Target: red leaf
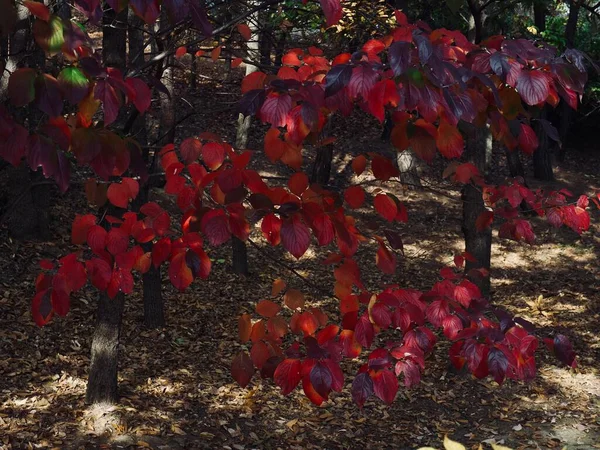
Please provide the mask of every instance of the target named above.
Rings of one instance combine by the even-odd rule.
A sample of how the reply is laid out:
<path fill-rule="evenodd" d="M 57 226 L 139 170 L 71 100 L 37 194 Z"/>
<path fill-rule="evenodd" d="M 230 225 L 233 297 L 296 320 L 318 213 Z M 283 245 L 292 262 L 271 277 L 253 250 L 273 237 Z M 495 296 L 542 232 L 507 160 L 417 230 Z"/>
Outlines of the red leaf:
<path fill-rule="evenodd" d="M 371 165 L 372 172 L 375 178 L 382 181 L 386 181 L 393 177 L 398 176 L 399 172 L 390 159 L 379 155 L 375 155 L 372 160 Z"/>
<path fill-rule="evenodd" d="M 368 349 L 371 345 L 374 337 L 374 330 L 373 326 L 370 321 L 369 317 L 367 313 L 364 313 L 358 321 L 355 327 L 354 332 L 355 337 L 357 342 L 364 347 Z"/>
<path fill-rule="evenodd" d="M 381 122 L 383 122 L 385 118 L 385 106 L 389 104 L 393 107 L 397 106 L 400 99 L 398 93 L 397 87 L 394 81 L 389 79 L 385 79 L 378 82 L 370 92 L 368 102 L 371 113 Z"/>
<path fill-rule="evenodd" d="M 361 186 L 352 186 L 345 190 L 344 195 L 344 200 L 348 203 L 351 208 L 355 209 L 360 207 L 364 203 L 365 197 L 365 192 Z"/>
<path fill-rule="evenodd" d="M 161 239 L 154 244 L 152 248 L 152 262 L 155 268 L 157 268 L 165 261 L 169 258 L 171 251 L 171 240 L 167 237 Z"/>
<path fill-rule="evenodd" d="M 142 114 L 148 110 L 150 106 L 151 102 L 151 90 L 148 86 L 142 79 L 138 78 L 128 78 L 125 82 L 135 94 L 135 96 L 132 100 L 137 110 Z"/>
<path fill-rule="evenodd" d="M 242 351 L 235 356 L 232 362 L 231 369 L 231 373 L 233 377 L 236 381 L 242 388 L 246 387 L 249 383 L 253 375 L 255 370 L 252 361 L 246 352 Z"/>
<path fill-rule="evenodd" d="M 341 18 L 343 14 L 341 3 L 341 0 L 320 0 L 320 3 L 326 18 L 326 26 L 327 28 L 337 24 Z"/>
<path fill-rule="evenodd" d="M 520 129 L 520 133 L 518 137 L 518 142 L 521 149 L 526 153 L 533 156 L 534 151 L 538 148 L 539 144 L 538 138 L 535 132 L 529 125 L 525 124 L 521 124 Z"/>
<path fill-rule="evenodd" d="M 108 187 L 107 196 L 110 202 L 114 205 L 121 208 L 127 208 L 130 200 L 132 200 L 136 198 L 139 192 L 139 184 L 135 179 L 124 177 L 121 181 L 121 183 L 113 183 Z"/>
<path fill-rule="evenodd" d="M 35 84 L 36 86 L 36 103 L 39 109 L 51 117 L 56 117 L 61 114 L 63 107 L 63 100 L 58 81 L 51 75 L 47 74 L 41 74 L 36 80 Z"/>
<path fill-rule="evenodd" d="M 108 233 L 106 240 L 107 249 L 113 256 L 124 252 L 127 250 L 129 243 L 129 235 L 119 228 L 112 228 Z"/>
<path fill-rule="evenodd" d="M 89 214 L 87 215 L 76 215 L 72 227 L 71 238 L 71 242 L 76 245 L 80 245 L 86 243 L 89 229 L 96 224 L 96 216 Z"/>
<path fill-rule="evenodd" d="M 488 211 L 486 210 L 481 213 L 478 217 L 476 221 L 476 228 L 478 231 L 482 231 L 490 227 L 493 222 L 494 218 L 494 214 L 492 211 Z"/>
<path fill-rule="evenodd" d="M 376 264 L 381 271 L 387 274 L 394 274 L 396 269 L 396 255 L 392 252 L 390 252 L 383 242 L 380 242 L 378 250 L 376 254 Z"/>
<path fill-rule="evenodd" d="M 296 258 L 300 258 L 307 250 L 310 244 L 310 236 L 308 227 L 304 223 L 296 214 L 290 219 L 286 219 L 281 226 L 281 238 L 283 246 Z"/>
<path fill-rule="evenodd" d="M 50 321 L 52 317 L 54 312 L 52 308 L 51 297 L 51 289 L 46 289 L 37 293 L 34 297 L 32 301 L 32 315 L 35 322 L 39 327 L 46 325 Z"/>
<path fill-rule="evenodd" d="M 370 377 L 368 372 L 362 372 L 357 375 L 354 380 L 352 384 L 352 397 L 355 402 L 361 409 L 365 402 L 374 392 L 373 380 Z"/>
<path fill-rule="evenodd" d="M 281 389 L 282 395 L 287 395 L 293 391 L 301 380 L 301 369 L 302 365 L 300 359 L 286 359 L 280 363 L 274 373 L 274 381 Z"/>
<path fill-rule="evenodd" d="M 180 145 L 180 149 L 181 155 L 185 163 L 189 164 L 196 160 L 200 156 L 202 149 L 202 144 L 199 139 L 193 138 L 186 138 Z"/>
<path fill-rule="evenodd" d="M 211 170 L 215 170 L 219 168 L 222 164 L 225 158 L 225 148 L 221 144 L 214 142 L 210 142 L 202 146 L 201 150 L 203 159 L 205 163 Z"/>
<path fill-rule="evenodd" d="M 289 308 L 293 310 L 300 309 L 304 306 L 305 302 L 304 295 L 299 291 L 295 289 L 288 289 L 284 296 L 284 304 Z"/>
<path fill-rule="evenodd" d="M 281 309 L 280 305 L 269 300 L 261 300 L 256 306 L 256 312 L 261 315 L 268 318 L 275 316 Z"/>
<path fill-rule="evenodd" d="M 247 24 L 241 23 L 237 25 L 237 29 L 238 31 L 246 41 L 249 41 L 251 37 L 251 31 L 250 27 Z"/>
<path fill-rule="evenodd" d="M 117 92 L 111 84 L 104 80 L 99 80 L 94 90 L 94 97 L 102 102 L 104 114 L 104 125 L 107 126 L 115 121 L 118 115 L 118 112 L 121 105 L 121 101 Z"/>
<path fill-rule="evenodd" d="M 186 261 L 186 251 L 178 251 L 172 258 L 170 262 L 168 271 L 171 282 L 176 289 L 183 291 L 190 285 L 193 280 L 193 275 L 191 270 Z"/>
<path fill-rule="evenodd" d="M 216 209 L 208 212 L 202 217 L 201 226 L 202 231 L 206 236 L 212 246 L 218 246 L 224 243 L 230 239 L 231 233 L 228 227 L 228 222 L 227 217 L 224 211 L 220 209 Z"/>
<path fill-rule="evenodd" d="M 386 194 L 378 194 L 374 200 L 374 205 L 376 210 L 382 217 L 388 221 L 393 221 L 396 216 L 398 212 L 397 204 L 393 198 Z"/>
<path fill-rule="evenodd" d="M 260 370 L 264 365 L 271 355 L 269 349 L 266 344 L 262 341 L 256 341 L 252 346 L 250 353 L 251 358 L 253 363 L 256 368 Z"/>
<path fill-rule="evenodd" d="M 179 47 L 178 47 L 175 53 L 175 57 L 179 59 L 180 58 L 187 54 L 187 49 L 185 46 L 181 46 Z"/>
<path fill-rule="evenodd" d="M 388 370 L 380 370 L 372 375 L 374 393 L 382 400 L 390 405 L 394 401 L 398 388 L 398 381 L 394 373 Z"/>
<path fill-rule="evenodd" d="M 327 366 L 319 361 L 315 364 L 310 372 L 310 382 L 315 391 L 322 397 L 326 399 L 331 391 L 333 380 L 331 372 Z"/>
<path fill-rule="evenodd" d="M 109 264 L 105 261 L 99 258 L 94 258 L 86 262 L 86 271 L 88 274 L 91 284 L 97 288 L 101 290 L 106 290 L 111 279 L 112 274 L 112 270 Z"/>
<path fill-rule="evenodd" d="M 249 314 L 244 314 L 238 318 L 238 322 L 239 338 L 241 343 L 246 343 L 250 338 L 252 327 L 251 319 Z"/>
<path fill-rule="evenodd" d="M 536 105 L 546 100 L 549 94 L 550 88 L 549 78 L 546 74 L 539 70 L 522 70 L 519 75 L 516 81 L 516 88 L 522 99 L 529 105 Z"/>
<path fill-rule="evenodd" d="M 274 214 L 269 212 L 263 219 L 261 225 L 261 230 L 265 238 L 270 244 L 274 246 L 278 245 L 281 239 L 281 234 L 280 234 L 282 223 L 281 219 Z"/>
<path fill-rule="evenodd" d="M 288 181 L 288 186 L 291 192 L 299 196 L 308 188 L 309 180 L 307 175 L 303 172 L 298 172 L 293 174 Z"/>
<path fill-rule="evenodd" d="M 274 94 L 270 94 L 262 105 L 259 116 L 262 121 L 270 123 L 274 127 L 281 127 L 285 126 L 288 113 L 292 108 L 292 102 L 291 97 L 287 94 L 276 95 Z"/>
<path fill-rule="evenodd" d="M 42 3 L 35 1 L 31 1 L 27 0 L 23 2 L 23 3 L 31 13 L 33 15 L 39 18 L 44 21 L 49 21 L 50 17 L 50 12 L 47 6 Z"/>
<path fill-rule="evenodd" d="M 305 394 L 310 401 L 317 406 L 319 406 L 327 399 L 319 394 L 314 388 L 310 380 L 309 376 L 304 376 L 302 379 L 302 386 Z"/>
<path fill-rule="evenodd" d="M 221 54 L 222 48 L 220 45 L 216 47 L 211 51 L 211 58 L 213 62 L 216 62 L 219 58 Z"/>
<path fill-rule="evenodd" d="M 263 89 L 267 75 L 259 71 L 256 71 L 246 76 L 242 81 L 241 86 L 241 90 L 242 94 L 246 94 L 248 92 L 252 90 L 259 89 Z"/>
<path fill-rule="evenodd" d="M 94 225 L 89 228 L 87 236 L 87 242 L 89 246 L 94 253 L 99 253 L 105 249 L 107 234 L 106 230 L 102 227 L 98 225 Z"/>
<path fill-rule="evenodd" d="M 361 175 L 364 171 L 366 167 L 367 161 L 366 157 L 364 155 L 360 155 L 356 157 L 355 157 L 352 162 L 352 168 L 354 172 L 357 176 Z"/>
<path fill-rule="evenodd" d="M 20 68 L 11 74 L 8 83 L 8 94 L 11 101 L 16 107 L 24 106 L 33 101 L 35 97 L 35 82 L 37 75 L 36 71 L 31 68 Z M 36 5 L 40 5 L 44 7 L 43 3 L 33 2 L 25 2 L 28 3 L 35 3 Z"/>
<path fill-rule="evenodd" d="M 379 76 L 377 72 L 373 70 L 370 66 L 358 66 L 353 69 L 351 78 L 348 84 L 348 95 L 353 99 L 360 95 L 365 101 L 369 101 L 369 94 L 375 85 Z"/>
<path fill-rule="evenodd" d="M 441 154 L 448 159 L 457 158 L 461 156 L 464 148 L 464 141 L 462 136 L 457 128 L 441 118 L 437 133 L 436 144 Z"/>

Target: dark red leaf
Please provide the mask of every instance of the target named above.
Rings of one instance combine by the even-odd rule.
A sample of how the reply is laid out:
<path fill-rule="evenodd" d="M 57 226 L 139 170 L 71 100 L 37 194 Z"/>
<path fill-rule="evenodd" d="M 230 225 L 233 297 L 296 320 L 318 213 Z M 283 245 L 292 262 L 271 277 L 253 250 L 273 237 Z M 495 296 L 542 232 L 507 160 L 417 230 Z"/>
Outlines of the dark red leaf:
<path fill-rule="evenodd" d="M 231 373 L 233 377 L 236 381 L 242 388 L 246 387 L 249 383 L 253 375 L 255 370 L 252 361 L 246 352 L 242 351 L 235 356 L 232 362 L 231 369 Z"/>

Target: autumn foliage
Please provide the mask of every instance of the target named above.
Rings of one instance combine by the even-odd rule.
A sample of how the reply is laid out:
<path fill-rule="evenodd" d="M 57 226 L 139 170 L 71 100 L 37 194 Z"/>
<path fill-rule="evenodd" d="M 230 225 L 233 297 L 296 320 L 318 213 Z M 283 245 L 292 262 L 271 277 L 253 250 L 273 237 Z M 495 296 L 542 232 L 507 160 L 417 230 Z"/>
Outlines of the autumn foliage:
<path fill-rule="evenodd" d="M 484 270 L 464 274 L 463 265 L 469 254 L 456 255 L 455 266 L 441 269 L 440 279 L 426 293 L 393 285 L 375 293 L 362 283 L 355 255 L 361 243 L 375 242 L 377 250 L 372 259 L 383 273 L 394 274 L 403 243 L 394 226 L 396 222 L 407 222 L 410 213 L 400 199 L 386 191 L 386 182 L 400 174 L 390 159 L 374 152 L 355 157 L 351 167 L 357 175 L 370 173 L 377 182 L 375 190 L 354 184 L 340 193 L 311 182 L 302 171 L 304 144 L 325 145 L 332 141 L 321 132 L 332 114 L 350 115 L 357 107 L 383 122 L 387 110 L 393 119 L 392 142 L 399 152 L 410 148 L 428 164 L 440 155 L 450 161 L 444 175 L 458 184 L 472 183 L 481 189 L 487 209 L 476 221 L 480 230 L 498 223 L 500 237 L 534 243 L 533 227 L 518 211 L 522 202 L 554 226 L 568 226 L 579 234 L 589 228 L 588 197 L 573 200 L 571 192 L 535 192 L 516 179 L 502 186 L 488 185 L 473 163 L 460 161 L 465 143 L 463 127 L 489 127 L 494 137 L 511 150 L 532 154 L 540 144 L 531 124 L 538 121 L 551 139 L 558 135 L 550 123 L 535 116 L 535 109 L 545 105 L 556 106 L 561 98 L 575 108 L 587 80 L 583 54 L 573 49 L 561 56 L 542 43 L 496 36 L 476 46 L 459 32 L 408 23 L 403 13 L 396 12 L 397 26 L 386 36 L 366 42 L 360 52 L 341 54 L 330 60 L 316 47 L 289 50 L 277 74 L 255 72 L 243 79 L 239 112 L 255 116 L 271 126 L 264 139 L 264 152 L 272 162 L 280 161 L 297 171 L 284 185 L 271 185 L 248 166 L 252 152 L 235 148 L 211 133 L 201 133 L 163 147 L 157 155 L 166 179 L 165 192 L 176 200 L 178 216 L 151 201 L 134 212 L 130 207 L 148 176 L 139 143 L 110 129 L 121 109 L 130 103 L 141 115 L 149 109 L 153 89 L 162 89 L 159 81 L 148 76 L 130 75 L 102 64 L 89 45 L 89 38 L 81 28 L 52 14 L 40 3 L 24 2 L 35 17 L 35 41 L 49 56 L 60 54 L 68 64 L 55 77 L 32 68 L 20 68 L 11 75 L 8 88 L 13 107 L 36 105 L 46 118 L 32 134 L 4 109 L 0 109 L 0 135 L 7 144 L 0 147 L 0 156 L 17 166 L 24 158 L 32 169 L 39 168 L 64 191 L 69 187 L 71 162 L 91 168 L 96 175 L 85 184 L 88 200 L 100 206 L 108 202 L 119 212 L 105 216 L 102 223 L 94 214 L 79 215 L 73 220 L 71 241 L 82 249 L 55 261 L 42 261 L 32 305 L 33 317 L 39 326 L 68 313 L 70 296 L 88 283 L 111 296 L 134 292 L 133 272 L 144 273 L 151 267 L 167 266 L 169 278 L 176 289 L 183 291 L 197 278 L 207 279 L 212 269 L 205 247 L 223 245 L 234 236 L 245 241 L 257 226 L 270 246 L 281 246 L 298 259 L 314 244 L 331 250 L 325 262 L 333 270 L 340 315 L 330 319 L 322 310 L 307 306 L 303 294 L 276 281 L 270 298 L 256 303 L 257 321 L 247 313 L 239 318 L 240 341 L 248 347 L 232 361 L 232 375 L 244 387 L 256 373 L 273 380 L 288 395 L 300 382 L 306 395 L 317 406 L 345 387 L 341 360 L 363 358 L 352 383 L 352 397 L 360 407 L 373 394 L 389 404 L 395 399 L 400 377 L 407 388 L 419 382 L 427 359 L 441 335 L 452 342 L 449 356 L 453 364 L 483 378 L 527 380 L 536 375 L 534 354 L 540 341 L 532 325 L 490 305 L 469 277 L 487 275 Z M 213 31 L 205 12 L 190 0 L 182 10 L 169 0 L 162 5 L 179 20 L 181 14 L 190 14 L 196 27 L 208 37 Z M 575 355 L 566 337 L 559 335 L 545 342 L 562 363 L 575 367 Z M 383 221 L 379 229 L 361 230 L 351 210 L 371 207 Z M 156 1 L 134 1 L 130 6 L 148 23 L 155 22 L 159 12 Z M 339 0 L 320 0 L 329 27 L 340 19 L 342 11 Z M 242 24 L 235 29 L 247 40 L 250 30 Z M 93 19 L 99 6 L 84 11 Z M 108 2 L 117 10 L 119 2 Z"/>

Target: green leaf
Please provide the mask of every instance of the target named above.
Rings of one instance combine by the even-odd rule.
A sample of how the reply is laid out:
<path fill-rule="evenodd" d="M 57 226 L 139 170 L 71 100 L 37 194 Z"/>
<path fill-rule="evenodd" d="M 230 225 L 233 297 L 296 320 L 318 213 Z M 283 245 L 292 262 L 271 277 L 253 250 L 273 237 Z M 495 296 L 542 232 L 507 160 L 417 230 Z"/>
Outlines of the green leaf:
<path fill-rule="evenodd" d="M 77 104 L 87 95 L 89 88 L 89 81 L 80 69 L 73 67 L 67 67 L 61 71 L 57 79 L 64 97 L 72 104 Z"/>

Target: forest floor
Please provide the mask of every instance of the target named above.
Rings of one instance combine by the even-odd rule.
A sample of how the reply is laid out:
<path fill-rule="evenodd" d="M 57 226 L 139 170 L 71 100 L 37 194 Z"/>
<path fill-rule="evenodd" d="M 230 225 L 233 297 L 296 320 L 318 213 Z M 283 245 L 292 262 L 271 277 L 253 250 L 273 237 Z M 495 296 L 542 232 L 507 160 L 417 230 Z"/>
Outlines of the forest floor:
<path fill-rule="evenodd" d="M 165 278 L 164 289 L 168 327 L 156 331 L 143 328 L 140 290 L 127 297 L 120 352 L 119 391 L 122 399 L 118 407 L 90 409 L 83 403 L 97 297 L 92 288 L 72 297 L 70 314 L 38 329 L 31 319 L 30 306 L 39 259 L 57 257 L 69 251 L 70 224 L 75 214 L 89 210 L 80 189 L 72 189 L 63 196 L 53 195 L 49 238 L 43 241 L 10 240 L 6 229 L 0 229 L 0 449 L 65 448 L 243 449 L 378 448 L 412 449 L 427 445 L 440 448 L 444 434 L 475 449 L 481 443 L 497 443 L 523 449 L 550 448 L 586 449 L 600 448 L 600 228 L 600 213 L 592 206 L 592 228 L 580 237 L 569 230 L 549 228 L 545 221 L 533 219 L 538 242 L 532 246 L 494 238 L 492 268 L 493 302 L 537 324 L 540 334 L 564 333 L 571 339 L 579 359 L 576 371 L 561 367 L 544 347 L 539 350 L 538 376 L 528 384 L 507 381 L 501 387 L 489 379 L 479 380 L 449 371 L 448 346 L 443 339 L 429 359 L 420 384 L 411 390 L 402 388 L 391 407 L 371 398 L 361 411 L 353 404 L 347 389 L 319 407 L 312 406 L 299 389 L 284 398 L 273 383 L 254 379 L 246 390 L 232 380 L 229 369 L 232 356 L 239 351 L 237 319 L 242 312 L 252 312 L 257 301 L 270 295 L 272 280 L 281 278 L 327 310 L 334 310 L 337 304 L 265 255 L 280 258 L 314 284 L 324 287 L 333 286 L 330 268 L 319 264 L 328 252 L 324 249 L 311 250 L 299 260 L 265 245 L 257 230 L 251 235 L 261 248 L 248 247 L 251 275 L 246 278 L 230 273 L 230 246 L 209 250 L 214 267 L 208 281 L 196 281 L 185 293 L 177 293 Z M 365 282 L 371 290 L 388 283 L 427 290 L 439 277 L 439 268 L 451 263 L 454 253 L 463 251 L 460 227 L 461 208 L 459 193 L 439 182 L 439 166 L 424 169 L 423 177 L 430 190 L 405 192 L 385 186 L 407 204 L 410 222 L 398 226 L 406 248 L 395 276 L 382 275 L 374 264 L 374 250 L 367 246 L 359 252 Z M 193 109 L 197 114 L 177 128 L 178 140 L 205 131 L 217 132 L 231 141 L 234 137 L 235 115 L 222 107 L 239 98 L 237 84 L 200 80 L 197 91 L 176 105 L 180 118 Z M 332 185 L 347 183 L 346 165 L 354 154 L 383 149 L 377 123 L 359 114 L 334 123 L 336 176 Z M 569 149 L 567 161 L 557 168 L 557 182 L 548 187 L 567 187 L 577 195 L 600 190 L 600 146 L 592 141 L 588 148 Z M 254 167 L 266 174 L 281 175 L 286 169 L 267 163 L 262 155 L 262 125 L 254 126 L 248 147 L 258 152 Z M 153 199 L 167 206 L 169 200 L 155 192 Z M 497 153 L 495 166 L 504 167 L 503 154 Z M 360 220 L 369 218 L 367 209 L 359 210 Z M 491 175 L 498 178 L 506 176 L 503 168 Z"/>

